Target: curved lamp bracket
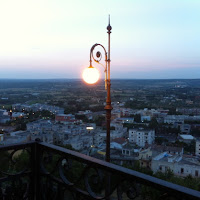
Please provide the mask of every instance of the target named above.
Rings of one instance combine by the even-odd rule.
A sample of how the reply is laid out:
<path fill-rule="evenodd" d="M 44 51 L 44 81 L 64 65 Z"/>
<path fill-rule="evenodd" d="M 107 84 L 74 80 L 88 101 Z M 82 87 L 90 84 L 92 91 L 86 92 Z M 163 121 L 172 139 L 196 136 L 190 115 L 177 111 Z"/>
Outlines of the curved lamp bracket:
<path fill-rule="evenodd" d="M 92 59 L 99 64 L 104 68 L 105 76 L 105 89 L 107 89 L 107 62 L 108 62 L 106 49 L 105 49 L 103 45 L 97 43 L 95 44 L 91 47 L 90 54 L 90 66 L 92 66 Z M 102 47 L 105 53 L 105 61 L 106 65 L 105 66 L 102 64 L 100 62 L 102 58 L 102 53 L 99 51 L 97 51 L 95 57 L 93 53 L 95 52 L 94 51 L 95 47 L 97 47 L 98 46 Z"/>

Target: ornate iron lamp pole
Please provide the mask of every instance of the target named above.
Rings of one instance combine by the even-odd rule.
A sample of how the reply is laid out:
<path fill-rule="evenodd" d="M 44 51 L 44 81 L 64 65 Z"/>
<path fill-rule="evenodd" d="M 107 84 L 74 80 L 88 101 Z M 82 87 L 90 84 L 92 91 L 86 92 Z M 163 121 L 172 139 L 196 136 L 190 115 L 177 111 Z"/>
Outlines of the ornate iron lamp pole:
<path fill-rule="evenodd" d="M 99 73 L 97 69 L 95 69 L 92 65 L 92 59 L 96 62 L 104 67 L 105 77 L 105 88 L 107 91 L 106 105 L 104 109 L 106 110 L 106 124 L 107 128 L 106 143 L 106 161 L 109 162 L 110 162 L 110 130 L 111 112 L 112 108 L 111 103 L 110 86 L 111 88 L 110 73 L 110 37 L 112 26 L 111 28 L 110 21 L 110 15 L 109 18 L 109 23 L 107 27 L 108 39 L 108 54 L 104 46 L 100 44 L 95 44 L 91 47 L 90 54 L 90 66 L 86 69 L 84 70 L 83 74 L 83 78 L 87 83 L 92 84 L 98 81 L 99 77 Z M 100 51 L 98 51 L 96 52 L 96 56 L 95 58 L 93 54 L 95 47 L 99 46 L 104 50 L 105 56 L 105 66 L 103 66 L 100 62 L 101 58 L 102 60 L 102 55 Z"/>

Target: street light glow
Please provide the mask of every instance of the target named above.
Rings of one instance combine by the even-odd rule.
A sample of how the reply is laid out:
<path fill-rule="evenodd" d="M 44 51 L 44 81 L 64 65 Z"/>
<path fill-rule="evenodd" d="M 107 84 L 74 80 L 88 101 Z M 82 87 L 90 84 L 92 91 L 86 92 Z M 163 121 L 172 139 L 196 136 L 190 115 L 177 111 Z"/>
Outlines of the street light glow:
<path fill-rule="evenodd" d="M 82 76 L 83 80 L 87 83 L 89 84 L 93 84 L 97 82 L 99 79 L 100 75 L 99 71 L 95 68 L 91 66 L 87 67 L 89 68 L 84 69 Z"/>

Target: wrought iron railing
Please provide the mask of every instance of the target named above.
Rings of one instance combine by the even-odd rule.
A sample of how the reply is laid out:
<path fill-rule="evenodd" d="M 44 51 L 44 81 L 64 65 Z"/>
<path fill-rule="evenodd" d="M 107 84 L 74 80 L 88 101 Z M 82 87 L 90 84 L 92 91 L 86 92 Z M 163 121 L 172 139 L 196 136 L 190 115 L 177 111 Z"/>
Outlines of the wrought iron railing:
<path fill-rule="evenodd" d="M 41 200 L 55 200 L 70 200 L 111 199 L 134 199 L 138 200 L 142 199 L 146 200 L 155 199 L 169 200 L 176 199 L 184 200 L 200 199 L 200 192 L 187 188 L 150 176 L 100 160 L 57 146 L 41 142 L 30 142 L 26 143 L 4 146 L 0 146 L 0 200 Z"/>

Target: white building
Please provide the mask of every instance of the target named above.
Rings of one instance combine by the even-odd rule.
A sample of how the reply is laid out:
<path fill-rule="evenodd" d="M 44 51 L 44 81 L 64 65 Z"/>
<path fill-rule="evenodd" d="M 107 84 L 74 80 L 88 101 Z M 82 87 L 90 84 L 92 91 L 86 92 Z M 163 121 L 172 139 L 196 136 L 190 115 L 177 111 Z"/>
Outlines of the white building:
<path fill-rule="evenodd" d="M 83 135 L 81 136 L 75 136 L 74 138 L 70 139 L 64 141 L 63 144 L 69 144 L 71 145 L 73 149 L 78 150 L 82 150 L 83 148 L 87 148 L 87 149 L 93 145 L 93 137 L 90 135 Z"/>
<path fill-rule="evenodd" d="M 199 115 L 195 116 L 183 115 L 168 115 L 164 117 L 164 123 L 172 124 L 176 123 L 180 124 L 184 124 L 184 122 L 185 120 L 190 121 L 196 121 L 200 120 L 200 116 Z"/>
<path fill-rule="evenodd" d="M 149 129 L 140 128 L 138 129 L 129 129 L 129 141 L 130 143 L 134 143 L 141 147 L 144 147 L 146 143 L 147 144 L 152 144 L 154 142 L 155 138 L 155 130 Z"/>
<path fill-rule="evenodd" d="M 0 134 L 0 142 L 4 140 L 4 134 Z"/>
<path fill-rule="evenodd" d="M 124 133 L 121 131 L 111 130 L 110 133 L 110 140 L 112 140 L 116 138 L 123 137 Z M 101 137 L 105 140 L 106 140 L 107 134 L 106 132 L 99 132 L 100 137 Z"/>
<path fill-rule="evenodd" d="M 188 158 L 180 155 L 173 155 L 166 152 L 163 152 L 152 159 L 151 166 L 152 171 L 155 173 L 159 171 L 163 173 L 168 172 L 166 171 L 170 170 L 175 174 L 173 175 L 184 177 L 190 175 L 197 178 L 198 177 L 200 177 L 200 162 L 198 162 L 198 160 L 193 157 Z"/>
<path fill-rule="evenodd" d="M 192 143 L 190 142 L 195 139 L 192 135 L 182 134 L 180 135 L 179 136 L 179 141 L 180 141 L 190 144 L 188 143 Z"/>
<path fill-rule="evenodd" d="M 102 137 L 100 133 L 92 133 L 95 135 L 92 136 L 93 140 L 93 145 L 98 146 L 104 142 L 104 138 Z"/>
<path fill-rule="evenodd" d="M 25 142 L 30 141 L 30 133 L 26 131 L 16 131 L 18 132 L 13 132 L 9 135 L 5 135 L 3 138 L 3 140 L 2 142 L 0 137 L 1 144 L 5 145 L 10 144 L 17 143 L 21 143 Z"/>
<path fill-rule="evenodd" d="M 78 150 L 84 149 L 83 148 L 83 141 L 79 141 L 75 139 L 73 140 L 69 140 L 64 142 L 64 144 L 70 144 L 71 145 L 73 149 Z"/>
<path fill-rule="evenodd" d="M 141 122 L 150 121 L 151 121 L 151 116 L 144 115 L 146 116 L 141 116 Z"/>
<path fill-rule="evenodd" d="M 130 118 L 124 117 L 122 118 L 117 118 L 113 121 L 116 123 L 122 124 L 126 123 L 131 124 L 134 122 L 134 118 L 132 117 Z"/>
<path fill-rule="evenodd" d="M 92 111 L 90 110 L 86 110 L 84 111 L 78 111 L 77 115 L 86 115 L 92 113 Z"/>
<path fill-rule="evenodd" d="M 183 124 L 186 117 L 184 116 L 186 115 L 167 115 L 164 119 L 164 123 L 172 124 L 176 123 Z"/>
<path fill-rule="evenodd" d="M 56 106 L 44 104 L 35 103 L 37 104 L 28 105 L 26 104 L 13 104 L 12 106 L 14 111 L 16 110 L 20 110 L 18 111 L 23 110 L 29 111 L 31 110 L 35 112 L 38 111 L 47 110 L 53 113 L 54 114 L 62 114 L 64 113 L 64 109 Z"/>
<path fill-rule="evenodd" d="M 198 140 L 196 141 L 196 145 L 195 154 L 198 156 L 200 156 L 200 140 Z"/>
<path fill-rule="evenodd" d="M 189 124 L 181 124 L 180 127 L 181 133 L 185 134 L 189 134 L 191 130 L 191 125 Z"/>

